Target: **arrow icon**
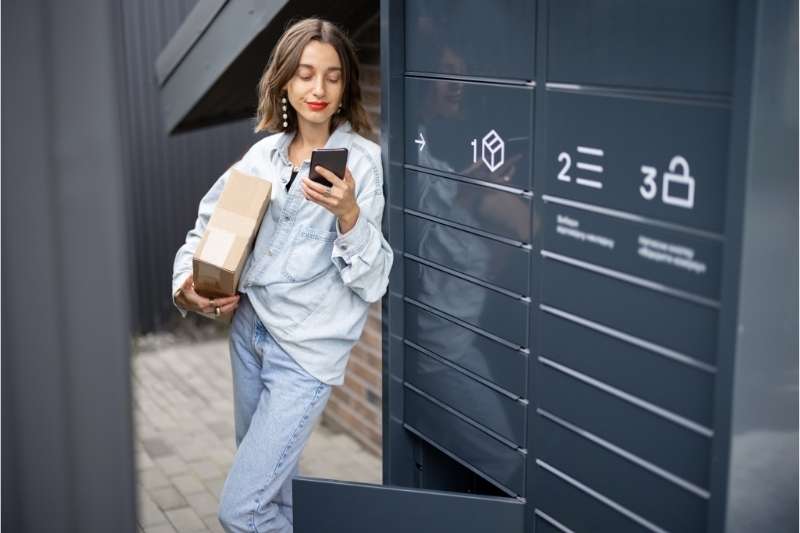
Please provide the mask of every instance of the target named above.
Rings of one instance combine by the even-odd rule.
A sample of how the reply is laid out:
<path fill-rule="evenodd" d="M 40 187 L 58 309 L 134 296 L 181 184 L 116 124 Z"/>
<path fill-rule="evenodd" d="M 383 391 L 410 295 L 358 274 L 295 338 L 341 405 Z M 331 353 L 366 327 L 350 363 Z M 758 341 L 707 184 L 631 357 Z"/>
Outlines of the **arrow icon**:
<path fill-rule="evenodd" d="M 419 151 L 422 151 L 426 143 L 426 142 L 422 134 L 420 131 L 419 135 L 419 139 L 415 140 L 414 142 L 418 144 L 419 144 Z"/>

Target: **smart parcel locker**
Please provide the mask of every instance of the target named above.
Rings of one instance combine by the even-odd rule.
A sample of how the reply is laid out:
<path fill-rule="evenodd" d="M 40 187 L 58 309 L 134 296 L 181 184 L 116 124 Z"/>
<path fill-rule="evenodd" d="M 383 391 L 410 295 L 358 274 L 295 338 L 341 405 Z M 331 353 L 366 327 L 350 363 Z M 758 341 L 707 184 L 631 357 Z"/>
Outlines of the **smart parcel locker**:
<path fill-rule="evenodd" d="M 757 5 L 753 2 L 677 0 L 662 2 L 563 0 L 456 1 L 386 0 L 381 3 L 383 148 L 387 202 L 384 229 L 396 254 L 389 295 L 384 299 L 384 486 L 304 479 L 295 482 L 296 531 L 694 532 L 723 530 L 726 501 L 739 254 L 742 247 L 742 198 L 747 177 L 738 151 L 748 144 L 746 124 Z"/>

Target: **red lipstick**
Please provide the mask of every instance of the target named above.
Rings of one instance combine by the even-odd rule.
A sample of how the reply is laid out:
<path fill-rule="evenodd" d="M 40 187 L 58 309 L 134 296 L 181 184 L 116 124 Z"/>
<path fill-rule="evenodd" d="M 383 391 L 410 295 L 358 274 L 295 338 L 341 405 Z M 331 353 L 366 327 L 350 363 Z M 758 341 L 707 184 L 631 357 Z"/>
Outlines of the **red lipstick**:
<path fill-rule="evenodd" d="M 328 103 L 326 102 L 307 102 L 308 107 L 314 111 L 320 111 L 327 107 Z"/>

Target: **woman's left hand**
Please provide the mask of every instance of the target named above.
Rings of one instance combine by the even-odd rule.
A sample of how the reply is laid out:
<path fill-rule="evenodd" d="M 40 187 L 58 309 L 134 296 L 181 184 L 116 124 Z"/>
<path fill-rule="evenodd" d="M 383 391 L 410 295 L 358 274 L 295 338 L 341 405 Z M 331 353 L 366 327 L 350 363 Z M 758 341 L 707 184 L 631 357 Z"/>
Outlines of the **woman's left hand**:
<path fill-rule="evenodd" d="M 360 211 L 355 198 L 355 181 L 350 171 L 346 167 L 344 179 L 341 179 L 332 172 L 322 166 L 317 166 L 316 171 L 333 185 L 328 187 L 313 181 L 306 177 L 302 183 L 303 192 L 306 199 L 324 207 L 337 217 L 341 233 L 346 233 L 355 225 Z"/>

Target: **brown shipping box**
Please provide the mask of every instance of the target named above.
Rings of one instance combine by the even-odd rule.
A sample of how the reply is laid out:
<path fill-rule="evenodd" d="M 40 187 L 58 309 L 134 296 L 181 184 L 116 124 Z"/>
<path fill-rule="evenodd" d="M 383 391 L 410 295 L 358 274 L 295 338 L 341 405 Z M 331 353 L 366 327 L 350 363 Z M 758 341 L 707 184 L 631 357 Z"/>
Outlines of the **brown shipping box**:
<path fill-rule="evenodd" d="M 204 297 L 213 298 L 234 295 L 237 290 L 239 279 L 264 215 L 269 204 L 271 192 L 271 183 L 263 179 L 242 173 L 232 168 L 230 175 L 212 215 L 207 225 L 205 233 L 194 255 L 193 262 L 193 278 L 195 291 Z"/>

